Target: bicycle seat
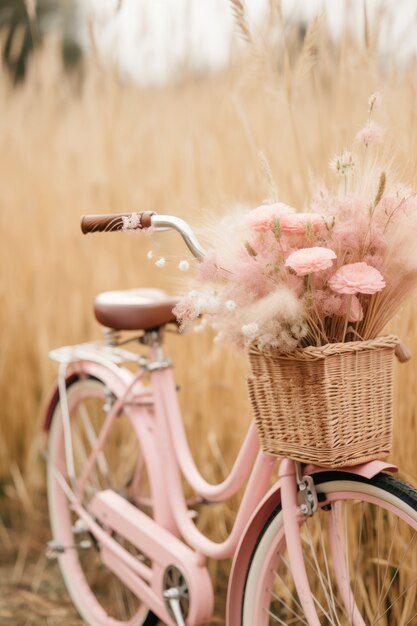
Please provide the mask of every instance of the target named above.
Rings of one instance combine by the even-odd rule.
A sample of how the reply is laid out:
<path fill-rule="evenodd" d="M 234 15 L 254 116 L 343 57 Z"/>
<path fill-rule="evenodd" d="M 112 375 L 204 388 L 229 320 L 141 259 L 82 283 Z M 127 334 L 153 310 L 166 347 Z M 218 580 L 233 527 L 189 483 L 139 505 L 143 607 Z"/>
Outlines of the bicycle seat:
<path fill-rule="evenodd" d="M 174 298 L 169 296 L 161 290 L 144 288 L 105 292 L 97 295 L 94 305 L 95 316 L 99 323 L 114 330 L 146 330 L 159 327 L 171 322 L 177 322 L 172 310 L 178 301 Z"/>

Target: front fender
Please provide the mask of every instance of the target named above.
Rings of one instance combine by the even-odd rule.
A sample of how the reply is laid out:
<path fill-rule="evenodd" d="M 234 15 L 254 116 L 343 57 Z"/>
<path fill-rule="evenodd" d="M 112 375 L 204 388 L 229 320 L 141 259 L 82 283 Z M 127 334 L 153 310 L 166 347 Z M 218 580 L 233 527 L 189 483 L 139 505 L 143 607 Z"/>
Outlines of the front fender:
<path fill-rule="evenodd" d="M 229 579 L 226 615 L 226 626 L 241 626 L 241 620 L 243 596 L 247 573 L 253 553 L 263 528 L 271 515 L 281 502 L 280 487 L 279 480 L 269 491 L 255 510 L 244 531 L 235 554 Z M 337 469 L 319 467 L 312 465 L 305 466 L 304 474 L 314 474 L 329 471 L 338 471 L 352 473 L 370 479 L 383 471 L 395 472 L 397 468 L 394 465 L 378 460 L 359 465 Z"/>

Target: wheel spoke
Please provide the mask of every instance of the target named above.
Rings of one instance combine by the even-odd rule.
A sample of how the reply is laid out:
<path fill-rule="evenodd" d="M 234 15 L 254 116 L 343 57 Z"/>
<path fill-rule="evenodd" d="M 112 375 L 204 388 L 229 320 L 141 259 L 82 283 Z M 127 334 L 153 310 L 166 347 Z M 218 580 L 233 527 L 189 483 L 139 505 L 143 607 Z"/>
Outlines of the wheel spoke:
<path fill-rule="evenodd" d="M 396 567 L 393 575 L 390 581 L 387 589 L 382 599 L 378 605 L 378 610 L 381 603 L 383 603 L 387 596 L 391 587 L 399 572 L 399 567 Z M 399 599 L 401 597 L 407 592 L 409 588 L 410 588 L 417 583 L 417 578 L 411 585 L 398 596 L 394 602 L 390 604 L 390 605 L 382 615 L 381 617 L 385 615 Z M 405 558 L 407 553 L 408 553 L 411 546 L 414 542 L 417 535 L 416 533 L 414 533 L 409 543 L 402 554 L 400 560 L 400 564 Z M 374 620 L 373 624 L 375 624 L 382 618 L 377 618 L 379 619 Z M 388 560 L 386 566 L 388 569 Z"/>
<path fill-rule="evenodd" d="M 97 444 L 97 436 L 84 403 L 81 403 L 79 407 L 80 416 L 91 448 L 93 450 Z M 110 484 L 108 476 L 109 476 L 109 466 L 106 459 L 104 452 L 100 451 L 97 456 L 97 464 L 105 480 L 107 479 L 108 484 Z"/>
<path fill-rule="evenodd" d="M 329 599 L 329 594 L 333 595 L 331 589 L 331 583 L 329 579 L 327 588 L 326 583 L 321 567 L 319 564 L 315 546 L 307 523 L 305 526 L 305 530 L 308 538 L 308 542 L 313 559 L 315 576 L 316 575 L 319 582 L 329 609 L 330 613 L 326 612 L 319 602 L 314 593 L 313 594 L 313 598 L 318 605 L 326 616 L 329 621 L 336 626 L 340 626 L 340 624 L 337 620 L 336 624 L 333 620 L 332 611 L 332 604 Z M 320 529 L 321 527 L 320 521 L 318 525 Z"/>
<path fill-rule="evenodd" d="M 404 624 L 404 626 L 408 626 L 410 624 L 414 623 L 414 619 L 417 618 L 417 612 L 415 612 L 413 616 Z"/>
<path fill-rule="evenodd" d="M 283 626 L 288 626 L 288 622 L 285 622 L 278 617 L 269 610 L 267 612 L 272 619 Z"/>
<path fill-rule="evenodd" d="M 302 610 L 301 604 L 299 602 L 296 598 L 296 596 L 292 593 L 290 589 L 281 576 L 277 571 L 274 571 L 274 576 L 278 578 L 282 583 L 288 591 L 292 598 L 295 604 L 297 605 L 298 609 Z M 289 564 L 287 560 L 286 560 L 284 556 L 281 556 L 281 560 L 284 564 L 287 571 L 289 571 Z"/>
<path fill-rule="evenodd" d="M 271 596 L 276 600 L 281 603 L 282 606 L 286 608 L 288 612 L 292 614 L 295 618 L 299 619 L 302 623 L 307 625 L 308 626 L 308 623 L 305 618 L 301 615 L 297 613 L 277 594 L 272 590 L 271 591 Z"/>
<path fill-rule="evenodd" d="M 322 523 L 319 524 L 320 542 L 325 566 L 327 585 L 331 597 L 332 605 L 332 610 L 338 625 L 340 626 L 336 608 L 336 603 L 338 604 L 339 608 L 343 610 L 342 606 L 335 595 L 332 591 L 331 575 L 330 574 L 329 561 L 325 544 L 322 527 Z"/>

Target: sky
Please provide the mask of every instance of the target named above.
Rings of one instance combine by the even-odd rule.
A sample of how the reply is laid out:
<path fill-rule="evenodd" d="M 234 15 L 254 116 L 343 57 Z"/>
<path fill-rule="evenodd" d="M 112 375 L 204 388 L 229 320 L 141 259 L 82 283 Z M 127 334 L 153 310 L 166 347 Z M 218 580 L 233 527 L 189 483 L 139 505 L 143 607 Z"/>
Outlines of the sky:
<path fill-rule="evenodd" d="M 104 58 L 119 67 L 121 75 L 144 85 L 158 85 L 173 80 L 186 64 L 197 72 L 221 70 L 228 63 L 234 34 L 234 22 L 229 0 L 81 0 L 87 14 L 93 16 L 96 42 Z M 413 0 L 365 0 L 369 21 L 374 24 L 379 10 L 383 8 L 386 13 L 381 26 L 380 44 L 382 57 L 394 55 L 400 62 L 417 52 L 417 2 Z M 332 34 L 337 39 L 346 18 L 350 21 L 355 32 L 363 34 L 364 3 L 360 0 L 348 2 L 344 0 L 281 0 L 286 20 L 307 23 L 318 13 L 324 10 Z M 267 13 L 268 0 L 245 0 L 245 6 L 249 23 L 254 30 L 259 29 Z"/>

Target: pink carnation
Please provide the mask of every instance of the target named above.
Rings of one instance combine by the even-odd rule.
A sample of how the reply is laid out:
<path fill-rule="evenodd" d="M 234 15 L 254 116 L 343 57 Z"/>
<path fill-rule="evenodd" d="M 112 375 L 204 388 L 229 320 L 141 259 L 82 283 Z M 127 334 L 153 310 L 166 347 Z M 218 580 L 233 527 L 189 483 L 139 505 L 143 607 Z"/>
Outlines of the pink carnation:
<path fill-rule="evenodd" d="M 328 248 L 320 247 L 312 247 L 299 249 L 288 256 L 285 262 L 286 266 L 294 270 L 297 275 L 301 276 L 329 268 L 336 257 L 336 255 L 334 251 Z"/>
<path fill-rule="evenodd" d="M 294 213 L 295 209 L 284 203 L 280 202 L 275 204 L 262 205 L 250 211 L 246 217 L 246 223 L 249 228 L 260 231 L 266 231 L 271 229 L 276 218 L 280 218 L 284 215 Z"/>
<path fill-rule="evenodd" d="M 290 234 L 305 234 L 307 226 L 310 225 L 314 232 L 316 232 L 326 224 L 322 215 L 317 213 L 293 213 L 295 214 L 283 215 L 280 219 L 280 224 L 283 233 Z"/>
<path fill-rule="evenodd" d="M 383 129 L 379 125 L 372 121 L 369 121 L 356 135 L 355 140 L 360 143 L 364 143 L 365 146 L 378 144 L 382 142 L 383 136 Z"/>
<path fill-rule="evenodd" d="M 342 266 L 337 271 L 329 280 L 329 286 L 338 293 L 353 295 L 357 293 L 369 294 L 373 294 L 379 291 L 385 287 L 385 281 L 381 273 L 375 268 L 364 262 L 359 262 Z"/>

